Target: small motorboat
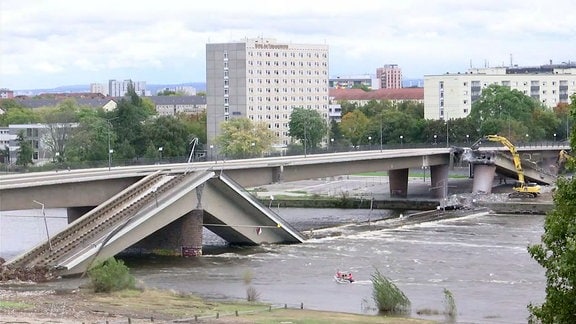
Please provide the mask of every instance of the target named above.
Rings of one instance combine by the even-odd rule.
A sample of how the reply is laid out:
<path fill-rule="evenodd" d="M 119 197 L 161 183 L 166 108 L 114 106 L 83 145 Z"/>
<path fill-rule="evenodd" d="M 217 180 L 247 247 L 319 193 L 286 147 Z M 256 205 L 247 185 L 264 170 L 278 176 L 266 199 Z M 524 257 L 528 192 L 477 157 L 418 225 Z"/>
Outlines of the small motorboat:
<path fill-rule="evenodd" d="M 335 275 L 334 276 L 334 280 L 339 283 L 353 283 L 354 281 L 353 276 L 352 278 L 352 273 L 348 271 L 337 271 Z"/>

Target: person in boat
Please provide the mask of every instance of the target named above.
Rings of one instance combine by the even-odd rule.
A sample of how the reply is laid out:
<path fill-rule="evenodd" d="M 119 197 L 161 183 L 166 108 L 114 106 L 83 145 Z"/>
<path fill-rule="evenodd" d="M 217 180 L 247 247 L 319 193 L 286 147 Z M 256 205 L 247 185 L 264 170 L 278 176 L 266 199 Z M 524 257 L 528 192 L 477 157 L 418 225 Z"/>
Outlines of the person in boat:
<path fill-rule="evenodd" d="M 350 271 L 347 275 L 347 280 L 349 280 L 349 282 L 354 282 L 354 280 L 352 276 L 352 274 Z"/>

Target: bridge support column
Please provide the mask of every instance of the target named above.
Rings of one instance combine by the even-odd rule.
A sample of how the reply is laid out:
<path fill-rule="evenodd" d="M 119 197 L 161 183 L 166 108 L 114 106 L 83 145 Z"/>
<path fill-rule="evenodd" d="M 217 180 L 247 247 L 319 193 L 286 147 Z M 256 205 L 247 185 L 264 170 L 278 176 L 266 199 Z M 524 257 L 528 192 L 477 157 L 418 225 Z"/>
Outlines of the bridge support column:
<path fill-rule="evenodd" d="M 273 183 L 281 183 L 283 180 L 283 174 L 284 170 L 283 165 L 279 165 L 281 166 L 272 169 L 272 177 Z"/>
<path fill-rule="evenodd" d="M 433 197 L 439 199 L 447 197 L 448 193 L 448 183 L 449 165 L 436 165 L 430 166 L 431 182 L 431 192 Z"/>
<path fill-rule="evenodd" d="M 392 197 L 407 198 L 408 182 L 408 177 L 409 169 L 407 168 L 405 169 L 396 169 L 388 171 L 389 178 L 389 182 L 390 196 Z"/>
<path fill-rule="evenodd" d="M 87 207 L 71 207 L 67 208 L 67 218 L 68 224 L 69 224 L 76 220 L 94 208 L 95 207 L 89 206 L 85 206 Z"/>
<path fill-rule="evenodd" d="M 181 228 L 181 256 L 185 257 L 202 256 L 203 226 L 203 217 L 204 213 L 203 209 L 195 209 L 182 217 Z"/>
<path fill-rule="evenodd" d="M 494 179 L 496 167 L 495 165 L 476 164 L 472 167 L 474 168 L 473 189 L 472 188 L 473 193 L 477 193 L 481 192 L 483 193 L 490 194 L 491 192 L 492 186 Z"/>

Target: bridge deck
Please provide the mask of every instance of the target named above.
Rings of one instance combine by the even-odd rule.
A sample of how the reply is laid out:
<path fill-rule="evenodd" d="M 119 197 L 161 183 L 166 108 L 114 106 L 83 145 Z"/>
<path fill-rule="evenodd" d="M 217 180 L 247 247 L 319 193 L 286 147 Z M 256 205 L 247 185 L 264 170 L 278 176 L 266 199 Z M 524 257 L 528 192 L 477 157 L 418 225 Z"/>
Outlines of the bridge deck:
<path fill-rule="evenodd" d="M 207 208 L 204 221 L 207 227 L 227 241 L 236 244 L 287 243 L 300 243 L 305 239 L 287 223 L 223 175 L 216 177 L 213 171 L 205 171 L 183 175 L 168 175 L 157 172 L 144 178 L 87 213 L 48 240 L 8 262 L 10 266 L 28 268 L 39 266 L 53 268 L 58 274 L 65 275 L 84 272 L 94 261 L 105 259 L 120 252 L 200 206 L 196 190 L 203 191 L 204 198 L 201 202 Z"/>

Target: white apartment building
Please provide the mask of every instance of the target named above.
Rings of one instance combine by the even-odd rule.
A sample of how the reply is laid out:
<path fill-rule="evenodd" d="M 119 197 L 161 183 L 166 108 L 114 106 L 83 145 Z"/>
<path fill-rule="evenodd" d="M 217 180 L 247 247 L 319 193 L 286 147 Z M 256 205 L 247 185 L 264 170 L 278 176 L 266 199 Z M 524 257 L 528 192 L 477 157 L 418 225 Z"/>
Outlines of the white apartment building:
<path fill-rule="evenodd" d="M 219 135 L 221 123 L 232 118 L 246 117 L 256 122 L 265 122 L 278 138 L 276 146 L 282 146 L 290 144 L 289 127 L 290 115 L 293 109 L 298 107 L 317 110 L 328 121 L 329 94 L 328 89 L 328 45 L 280 43 L 273 39 L 255 38 L 231 43 L 206 44 L 207 130 L 208 142 L 213 143 L 215 137 Z"/>
<path fill-rule="evenodd" d="M 470 69 L 464 73 L 436 75 L 429 75 L 424 77 L 424 118 L 429 119 L 452 119 L 466 117 L 470 112 L 473 102 L 479 98 L 483 89 L 492 84 L 504 85 L 519 91 L 541 102 L 548 107 L 552 108 L 561 103 L 569 103 L 570 96 L 576 92 L 576 64 L 568 64 L 554 65 L 550 64 L 536 67 L 503 67 Z"/>
<path fill-rule="evenodd" d="M 108 95 L 114 97 L 121 97 L 125 96 L 128 90 L 128 85 L 132 84 L 136 93 L 140 96 L 147 96 L 151 94 L 146 90 L 146 81 L 135 81 L 129 80 L 119 81 L 112 79 L 108 81 Z"/>
<path fill-rule="evenodd" d="M 90 86 L 90 93 L 99 93 L 105 96 L 108 96 L 109 92 L 108 91 L 109 89 L 104 84 L 100 83 L 91 83 Z"/>

